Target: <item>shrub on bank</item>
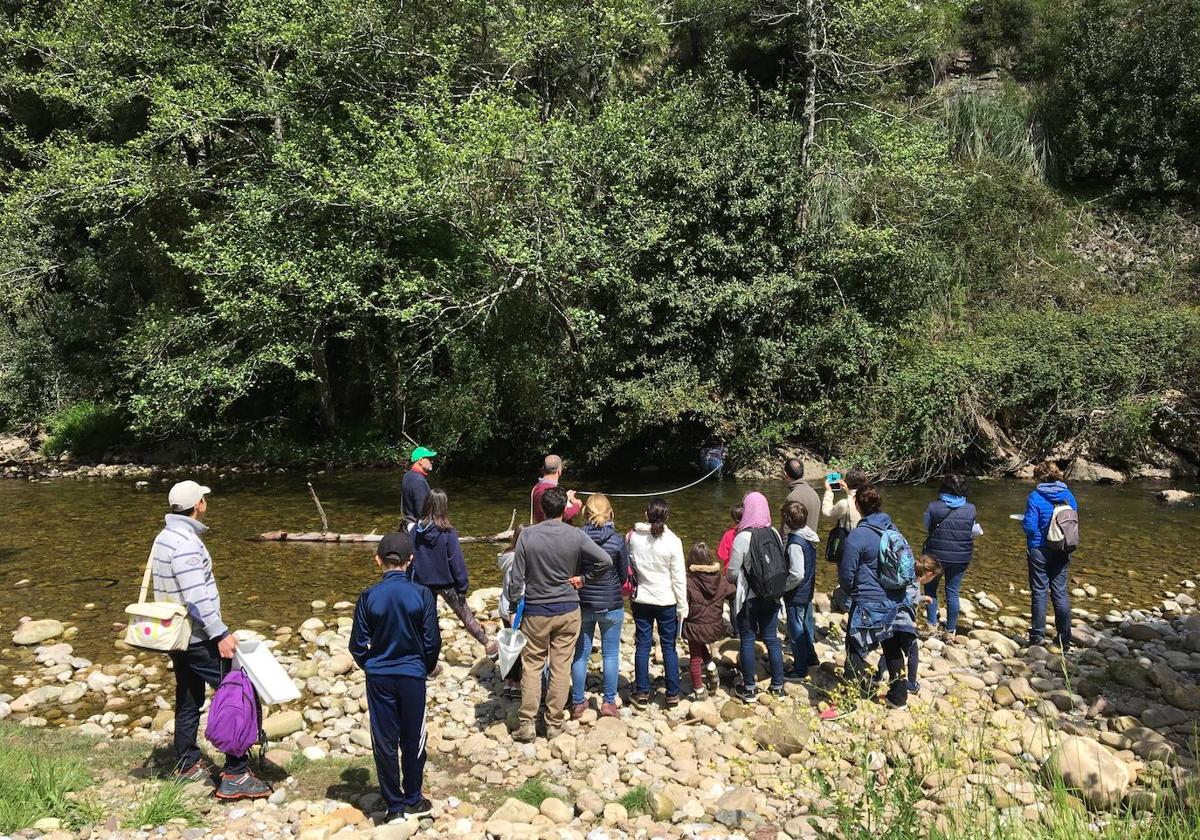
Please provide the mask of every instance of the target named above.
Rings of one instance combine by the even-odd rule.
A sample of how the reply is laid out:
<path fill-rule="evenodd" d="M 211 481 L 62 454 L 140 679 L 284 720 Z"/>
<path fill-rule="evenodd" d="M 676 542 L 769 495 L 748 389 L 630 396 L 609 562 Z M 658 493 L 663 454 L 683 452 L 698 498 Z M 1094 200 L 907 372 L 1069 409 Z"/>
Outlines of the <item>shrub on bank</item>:
<path fill-rule="evenodd" d="M 123 415 L 116 406 L 83 400 L 57 412 L 48 419 L 47 426 L 50 436 L 43 448 L 46 454 L 53 457 L 69 451 L 75 457 L 92 458 L 101 456 L 122 440 L 127 430 Z"/>

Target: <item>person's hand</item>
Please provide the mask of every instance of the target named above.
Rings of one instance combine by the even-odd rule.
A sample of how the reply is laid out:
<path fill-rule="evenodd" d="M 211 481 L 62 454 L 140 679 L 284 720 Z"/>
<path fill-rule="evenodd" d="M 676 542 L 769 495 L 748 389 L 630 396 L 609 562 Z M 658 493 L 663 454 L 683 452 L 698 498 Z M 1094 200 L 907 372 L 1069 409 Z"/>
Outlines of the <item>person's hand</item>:
<path fill-rule="evenodd" d="M 922 596 L 920 599 L 920 603 L 923 605 L 928 605 L 932 603 L 934 599 L 930 596 Z"/>
<path fill-rule="evenodd" d="M 578 499 L 575 491 L 570 489 L 567 493 L 567 500 L 570 505 L 578 504 Z"/>
<path fill-rule="evenodd" d="M 218 642 L 218 652 L 221 658 L 228 659 L 232 658 L 238 647 L 238 640 L 233 634 L 229 634 Z"/>
<path fill-rule="evenodd" d="M 568 579 L 568 581 L 576 590 L 581 589 L 583 582 L 583 578 L 580 576 L 574 576 Z"/>

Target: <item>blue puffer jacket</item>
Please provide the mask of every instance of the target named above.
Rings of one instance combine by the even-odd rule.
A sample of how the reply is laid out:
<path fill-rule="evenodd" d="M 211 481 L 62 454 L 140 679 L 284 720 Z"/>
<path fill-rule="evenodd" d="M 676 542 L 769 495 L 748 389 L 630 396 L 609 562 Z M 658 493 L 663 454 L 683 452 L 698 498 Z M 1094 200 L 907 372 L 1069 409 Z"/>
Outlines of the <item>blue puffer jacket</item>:
<path fill-rule="evenodd" d="M 890 516 L 883 512 L 876 512 L 861 520 L 846 539 L 841 561 L 838 566 L 839 584 L 851 602 L 886 602 L 898 605 L 906 602 L 907 594 L 906 590 L 887 591 L 881 586 L 878 575 L 880 534 L 878 529 L 885 529 L 893 526 Z"/>
<path fill-rule="evenodd" d="M 1059 481 L 1040 484 L 1029 494 L 1026 511 L 1023 520 L 1023 526 L 1027 539 L 1027 547 L 1031 549 L 1041 547 L 1044 542 L 1054 507 L 1065 503 L 1077 511 L 1078 507 L 1077 501 L 1065 483 Z"/>
<path fill-rule="evenodd" d="M 611 523 L 599 527 L 588 522 L 581 530 L 612 558 L 612 565 L 604 569 L 598 576 L 585 578 L 585 582 L 579 593 L 580 604 L 599 613 L 623 607 L 622 586 L 627 577 L 629 563 L 625 539 Z"/>

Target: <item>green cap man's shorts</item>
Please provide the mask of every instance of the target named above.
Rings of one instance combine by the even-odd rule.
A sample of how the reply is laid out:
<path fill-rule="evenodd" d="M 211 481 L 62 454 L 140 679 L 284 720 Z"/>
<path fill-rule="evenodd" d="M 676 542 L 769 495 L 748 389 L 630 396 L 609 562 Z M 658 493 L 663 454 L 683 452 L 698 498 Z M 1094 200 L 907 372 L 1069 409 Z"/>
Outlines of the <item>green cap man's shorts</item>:
<path fill-rule="evenodd" d="M 421 446 L 417 446 L 412 452 L 410 456 L 410 463 L 415 463 L 423 458 L 432 458 L 437 456 L 437 452 L 431 449 Z"/>

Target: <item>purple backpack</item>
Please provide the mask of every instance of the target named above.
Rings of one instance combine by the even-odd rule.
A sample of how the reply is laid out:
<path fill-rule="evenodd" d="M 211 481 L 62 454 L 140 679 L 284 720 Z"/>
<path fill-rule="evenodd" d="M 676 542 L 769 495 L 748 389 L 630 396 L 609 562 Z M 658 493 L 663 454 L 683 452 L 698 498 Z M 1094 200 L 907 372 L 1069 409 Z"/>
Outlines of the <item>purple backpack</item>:
<path fill-rule="evenodd" d="M 210 707 L 205 733 L 207 740 L 220 751 L 229 755 L 242 756 L 248 753 L 259 737 L 259 706 L 255 689 L 243 670 L 237 668 L 225 677 L 214 694 Z"/>

